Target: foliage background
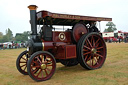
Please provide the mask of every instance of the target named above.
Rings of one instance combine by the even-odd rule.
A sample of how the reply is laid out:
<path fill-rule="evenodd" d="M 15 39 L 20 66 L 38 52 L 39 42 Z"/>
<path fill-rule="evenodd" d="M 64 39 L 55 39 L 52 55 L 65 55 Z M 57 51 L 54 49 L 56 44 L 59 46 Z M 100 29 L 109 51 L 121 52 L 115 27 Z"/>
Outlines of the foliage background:
<path fill-rule="evenodd" d="M 28 40 L 28 37 L 30 37 L 30 31 L 25 31 L 22 33 L 16 33 L 16 35 L 17 36 L 13 37 L 13 33 L 9 28 L 6 30 L 6 34 L 4 36 L 2 32 L 0 32 L 0 43 L 7 42 L 17 41 L 21 41 L 24 42 Z"/>

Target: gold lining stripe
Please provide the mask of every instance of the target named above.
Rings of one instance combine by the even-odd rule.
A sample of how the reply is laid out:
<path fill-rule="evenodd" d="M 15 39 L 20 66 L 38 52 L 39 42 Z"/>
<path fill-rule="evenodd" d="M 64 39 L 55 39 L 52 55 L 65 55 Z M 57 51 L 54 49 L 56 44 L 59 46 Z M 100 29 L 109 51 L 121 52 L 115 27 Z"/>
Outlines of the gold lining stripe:
<path fill-rule="evenodd" d="M 42 42 L 42 49 L 44 52 L 44 42 Z"/>

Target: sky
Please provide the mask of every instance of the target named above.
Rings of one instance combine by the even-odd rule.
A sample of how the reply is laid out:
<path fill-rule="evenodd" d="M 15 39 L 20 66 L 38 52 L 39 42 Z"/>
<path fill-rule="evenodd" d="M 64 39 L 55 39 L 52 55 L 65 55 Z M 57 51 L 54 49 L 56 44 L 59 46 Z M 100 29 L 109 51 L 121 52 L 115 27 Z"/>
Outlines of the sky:
<path fill-rule="evenodd" d="M 37 11 L 46 10 L 51 12 L 67 14 L 80 15 L 88 16 L 103 17 L 107 17 L 112 18 L 112 22 L 116 25 L 117 30 L 120 30 L 124 32 L 128 32 L 128 0 L 0 0 L 0 33 L 1 31 L 4 35 L 6 30 L 6 29 L 10 28 L 14 35 L 14 37 L 16 33 L 22 33 L 25 31 L 30 31 L 31 29 L 29 21 L 30 19 L 30 15 L 29 10 L 27 7 L 30 5 L 37 5 L 38 7 Z M 106 25 L 107 21 L 102 21 L 100 24 L 101 28 L 101 32 L 103 32 L 106 27 L 107 29 Z"/>

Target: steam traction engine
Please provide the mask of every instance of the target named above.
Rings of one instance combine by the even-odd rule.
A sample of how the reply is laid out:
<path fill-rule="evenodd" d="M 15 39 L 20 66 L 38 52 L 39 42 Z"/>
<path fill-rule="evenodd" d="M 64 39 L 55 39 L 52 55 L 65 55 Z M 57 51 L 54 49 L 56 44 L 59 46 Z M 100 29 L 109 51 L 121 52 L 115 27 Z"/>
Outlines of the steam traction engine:
<path fill-rule="evenodd" d="M 32 30 L 31 38 L 28 42 L 27 46 L 27 50 L 21 53 L 18 57 L 16 63 L 17 68 L 19 72 L 25 75 L 29 74 L 29 75 L 33 80 L 38 81 L 43 81 L 51 78 L 55 71 L 56 67 L 56 62 L 59 62 L 66 66 L 73 66 L 78 64 L 79 63 L 84 68 L 91 70 L 100 68 L 103 65 L 106 58 L 106 45 L 97 27 L 96 26 L 96 22 L 99 21 L 110 21 L 113 19 L 109 18 L 95 17 L 85 16 L 71 15 L 63 14 L 53 13 L 46 11 L 42 11 L 36 12 L 37 6 L 33 5 L 27 6 L 30 10 L 30 15 L 31 21 L 30 19 L 31 27 L 31 32 Z M 72 28 L 73 29 L 68 29 L 64 31 L 55 31 L 56 28 L 52 27 L 55 26 L 71 26 Z M 37 25 L 41 25 L 41 29 L 39 33 L 37 33 Z"/>

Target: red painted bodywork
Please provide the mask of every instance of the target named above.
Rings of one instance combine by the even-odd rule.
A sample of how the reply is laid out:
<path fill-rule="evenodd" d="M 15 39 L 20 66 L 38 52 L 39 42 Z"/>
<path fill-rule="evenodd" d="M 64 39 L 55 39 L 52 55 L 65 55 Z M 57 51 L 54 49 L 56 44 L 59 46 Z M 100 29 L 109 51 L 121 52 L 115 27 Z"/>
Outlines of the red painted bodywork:
<path fill-rule="evenodd" d="M 44 43 L 43 50 L 45 51 L 52 50 L 52 52 L 54 55 L 56 59 L 67 59 L 76 58 L 76 45 L 73 44 L 71 38 L 71 32 L 52 32 L 53 36 L 52 41 L 45 41 L 42 39 L 43 42 L 41 43 Z M 59 38 L 59 35 L 60 33 L 64 33 L 65 34 L 65 38 L 62 42 Z"/>
<path fill-rule="evenodd" d="M 53 32 L 53 42 L 61 42 L 70 43 L 71 41 L 71 32 Z M 62 42 L 59 38 L 59 35 L 60 33 L 64 33 L 65 34 L 65 38 Z"/>
<path fill-rule="evenodd" d="M 82 35 L 88 33 L 88 31 L 86 27 L 79 22 L 83 21 L 82 22 L 87 24 L 87 23 L 91 25 L 95 23 L 93 22 L 100 21 L 112 21 L 112 18 L 98 17 L 87 16 L 73 15 L 65 14 L 53 13 L 46 11 L 41 11 L 37 12 L 37 22 L 38 20 L 37 24 L 42 25 L 46 24 L 47 22 L 47 25 L 57 25 L 61 26 L 59 25 L 68 26 L 75 26 L 73 27 L 74 31 L 73 30 L 69 30 L 64 32 L 59 32 L 53 31 L 52 34 L 52 40 L 50 41 L 46 41 L 42 39 L 43 46 L 43 50 L 45 51 L 49 51 L 50 50 L 53 55 L 54 55 L 56 59 L 65 59 L 76 58 L 76 46 L 77 44 L 72 43 L 75 41 L 77 43 Z M 76 24 L 79 23 L 81 24 Z"/>

